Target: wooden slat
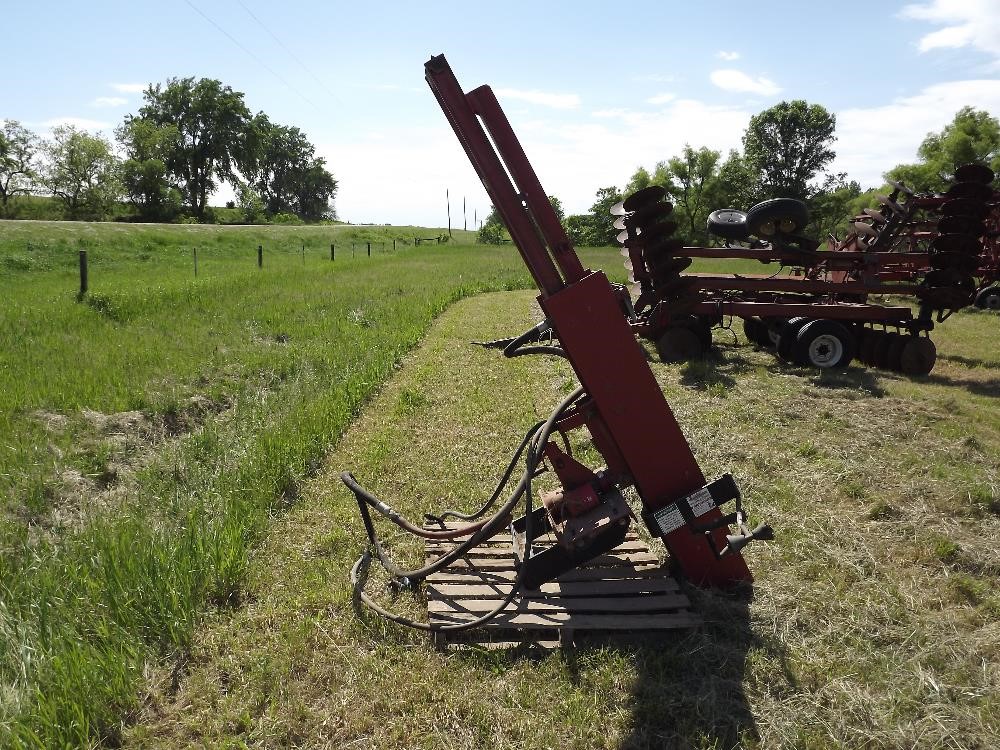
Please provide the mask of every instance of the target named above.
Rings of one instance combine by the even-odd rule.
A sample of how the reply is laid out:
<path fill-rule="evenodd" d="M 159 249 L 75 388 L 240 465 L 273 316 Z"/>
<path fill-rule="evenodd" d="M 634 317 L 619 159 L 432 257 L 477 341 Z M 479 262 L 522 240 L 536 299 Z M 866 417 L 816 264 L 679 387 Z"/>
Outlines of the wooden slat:
<path fill-rule="evenodd" d="M 618 612 L 636 612 L 647 613 L 684 608 L 689 605 L 689 600 L 684 594 L 663 594 L 629 597 L 564 597 L 557 600 L 543 599 L 516 599 L 507 607 L 506 612 L 544 613 L 575 612 L 593 612 L 599 614 L 608 614 Z M 498 604 L 497 600 L 474 598 L 457 600 L 428 600 L 428 611 L 433 614 L 466 612 L 480 614 L 492 611 Z"/>
<path fill-rule="evenodd" d="M 603 569 L 609 566 L 620 565 L 638 568 L 659 568 L 660 564 L 658 558 L 640 553 L 627 554 L 629 555 L 611 556 L 602 556 L 593 559 L 583 564 L 584 569 L 592 568 Z M 448 570 L 456 570 L 473 569 L 487 571 L 511 570 L 513 566 L 513 560 L 509 558 L 460 558 L 449 564 Z"/>
<path fill-rule="evenodd" d="M 560 582 L 644 579 L 667 577 L 667 571 L 661 566 L 627 567 L 623 566 L 618 568 L 578 568 L 563 574 L 556 580 Z M 481 582 L 488 583 L 500 581 L 513 581 L 516 577 L 516 572 L 510 568 L 495 570 L 483 570 L 479 568 L 466 566 L 461 569 L 449 567 L 428 577 L 426 583 L 449 582 Z"/>
<path fill-rule="evenodd" d="M 675 592 L 679 587 L 674 579 L 622 579 L 610 581 L 606 580 L 579 582 L 550 582 L 541 585 L 538 590 L 521 592 L 520 597 L 530 599 L 556 595 L 561 597 L 579 596 L 627 595 Z M 425 592 L 428 598 L 452 599 L 467 598 L 484 598 L 488 597 L 501 598 L 507 595 L 511 590 L 512 582 L 485 583 L 481 581 L 456 583 L 445 583 L 436 581 L 427 581 Z"/>
<path fill-rule="evenodd" d="M 609 553 L 596 557 L 533 591 L 520 591 L 507 608 L 482 627 L 458 634 L 437 633 L 438 645 L 460 647 L 509 648 L 525 644 L 553 648 L 572 641 L 574 633 L 590 638 L 613 637 L 617 639 L 645 631 L 660 631 L 691 627 L 701 622 L 699 617 L 687 609 L 691 605 L 674 578 L 631 529 L 623 543 Z M 425 580 L 429 622 L 441 624 L 467 622 L 493 610 L 508 595 L 517 576 L 509 532 L 503 531 Z M 426 550 L 428 562 L 453 548 L 453 542 L 427 541 Z M 537 545 L 542 548 L 555 543 L 551 534 Z"/>
<path fill-rule="evenodd" d="M 652 615 L 628 613 L 604 615 L 598 614 L 580 614 L 564 612 L 554 612 L 549 614 L 529 613 L 501 613 L 483 627 L 491 631 L 501 627 L 554 627 L 584 629 L 617 630 L 661 630 L 692 626 L 700 624 L 700 618 L 694 613 L 683 611 L 682 612 L 657 614 Z M 460 623 L 475 619 L 477 615 L 458 613 L 434 613 L 432 622 Z"/>
<path fill-rule="evenodd" d="M 467 556 L 496 556 L 513 555 L 512 546 L 509 541 L 505 544 L 493 543 L 480 545 L 467 552 Z M 651 554 L 647 545 L 637 539 L 635 540 L 627 540 L 613 549 L 612 554 L 642 552 Z M 426 545 L 427 552 L 438 555 L 451 551 L 456 545 L 431 542 Z M 542 549 L 552 545 L 542 544 L 537 546 Z"/>

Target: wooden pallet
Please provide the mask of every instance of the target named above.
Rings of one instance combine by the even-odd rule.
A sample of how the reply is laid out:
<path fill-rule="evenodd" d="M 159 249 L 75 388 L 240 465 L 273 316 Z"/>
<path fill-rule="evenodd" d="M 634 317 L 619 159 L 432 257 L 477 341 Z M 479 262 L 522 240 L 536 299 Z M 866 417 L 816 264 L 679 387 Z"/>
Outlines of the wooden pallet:
<path fill-rule="evenodd" d="M 482 627 L 453 634 L 435 633 L 435 642 L 439 647 L 464 646 L 508 647 L 526 643 L 548 648 L 586 640 L 597 640 L 692 627 L 702 622 L 690 609 L 690 600 L 634 531 L 630 530 L 624 542 L 610 553 L 598 557 L 534 591 L 520 592 L 506 609 Z M 509 532 L 502 532 L 425 580 L 429 622 L 435 625 L 468 622 L 494 609 L 511 590 L 516 574 Z M 429 562 L 453 547 L 451 543 L 427 541 L 426 557 Z M 554 543 L 552 538 L 536 541 L 543 546 Z"/>

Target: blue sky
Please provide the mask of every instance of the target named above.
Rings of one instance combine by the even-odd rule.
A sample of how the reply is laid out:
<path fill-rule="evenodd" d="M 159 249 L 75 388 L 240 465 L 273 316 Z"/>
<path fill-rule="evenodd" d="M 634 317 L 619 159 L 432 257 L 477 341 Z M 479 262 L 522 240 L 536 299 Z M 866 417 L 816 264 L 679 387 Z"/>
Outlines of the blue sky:
<path fill-rule="evenodd" d="M 925 133 L 942 128 L 963 104 L 1000 114 L 1000 0 L 926 0 L 914 2 L 651 2 L 609 3 L 506 0 L 502 3 L 268 2 L 261 0 L 171 0 L 163 2 L 94 0 L 80 2 L 18 3 L 5 10 L 4 58 L 9 64 L 0 85 L 0 119 L 16 119 L 40 132 L 66 121 L 110 135 L 114 126 L 140 106 L 143 86 L 175 76 L 214 77 L 244 93 L 249 108 L 306 131 L 339 181 L 338 211 L 345 220 L 440 226 L 445 222 L 444 192 L 451 189 L 453 223 L 461 225 L 461 199 L 466 196 L 468 223 L 489 209 L 488 199 L 423 80 L 423 62 L 432 54 L 444 52 L 466 90 L 487 82 L 494 87 L 546 190 L 560 197 L 569 213 L 587 210 L 598 187 L 624 184 L 635 169 L 676 155 L 686 142 L 724 151 L 737 146 L 750 116 L 783 99 L 803 98 L 838 114 L 837 169 L 871 187 L 890 166 L 912 159 Z"/>

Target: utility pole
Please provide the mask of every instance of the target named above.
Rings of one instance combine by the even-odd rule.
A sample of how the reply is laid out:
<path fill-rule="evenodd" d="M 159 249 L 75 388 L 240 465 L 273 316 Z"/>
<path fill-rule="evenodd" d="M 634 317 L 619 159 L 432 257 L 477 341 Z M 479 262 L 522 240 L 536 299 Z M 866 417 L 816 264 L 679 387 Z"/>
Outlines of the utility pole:
<path fill-rule="evenodd" d="M 466 205 L 466 199 L 463 195 L 463 230 L 467 231 L 467 226 Z"/>
<path fill-rule="evenodd" d="M 448 232 L 450 238 L 452 235 L 451 227 L 450 206 L 450 198 L 449 191 L 446 187 L 446 202 L 447 208 L 448 228 Z"/>

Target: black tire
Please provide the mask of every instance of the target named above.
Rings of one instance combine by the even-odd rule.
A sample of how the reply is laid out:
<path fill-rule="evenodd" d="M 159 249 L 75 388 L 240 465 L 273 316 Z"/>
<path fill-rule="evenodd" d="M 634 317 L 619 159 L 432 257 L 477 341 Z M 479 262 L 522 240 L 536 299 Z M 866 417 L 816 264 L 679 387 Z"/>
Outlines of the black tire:
<path fill-rule="evenodd" d="M 975 305 L 980 308 L 991 310 L 1000 310 L 1000 285 L 995 285 L 984 288 L 977 293 L 975 300 Z"/>
<path fill-rule="evenodd" d="M 698 358 L 704 353 L 703 343 L 702 339 L 692 326 L 676 325 L 667 328 L 658 336 L 655 343 L 658 354 L 662 362 L 669 363 L 686 361 Z"/>
<path fill-rule="evenodd" d="M 791 319 L 782 325 L 778 330 L 777 342 L 775 347 L 778 357 L 783 360 L 789 362 L 794 362 L 796 341 L 799 331 L 811 321 L 807 318 L 801 317 Z"/>
<path fill-rule="evenodd" d="M 853 359 L 857 350 L 857 341 L 855 335 L 844 325 L 834 320 L 813 320 L 801 328 L 796 338 L 795 350 L 795 358 L 800 364 L 825 369 L 845 369 Z"/>
<path fill-rule="evenodd" d="M 746 212 L 746 222 L 748 234 L 766 238 L 781 234 L 795 234 L 801 232 L 809 222 L 809 215 L 805 204 L 798 200 L 786 198 L 778 198 L 758 203 Z"/>
<path fill-rule="evenodd" d="M 709 232 L 721 238 L 732 240 L 744 240 L 750 235 L 747 226 L 747 213 L 734 209 L 719 209 L 710 213 L 707 219 L 707 227 Z"/>

